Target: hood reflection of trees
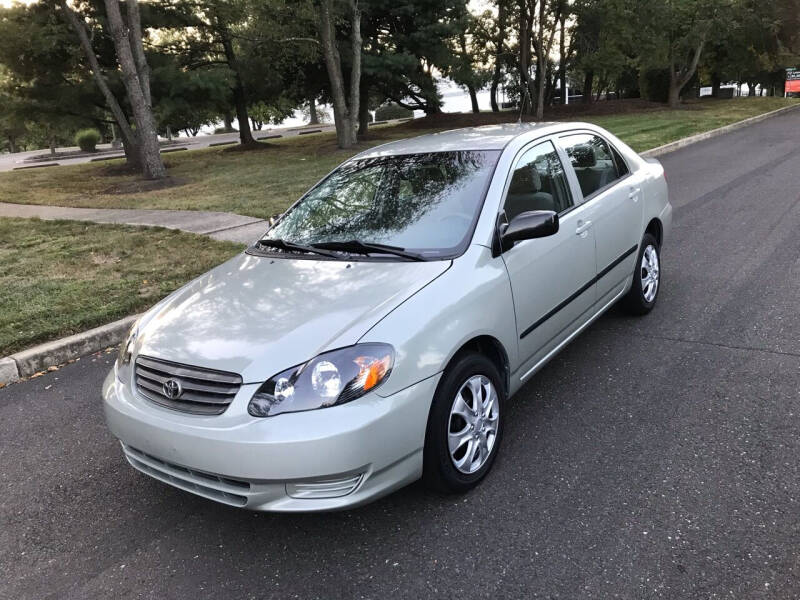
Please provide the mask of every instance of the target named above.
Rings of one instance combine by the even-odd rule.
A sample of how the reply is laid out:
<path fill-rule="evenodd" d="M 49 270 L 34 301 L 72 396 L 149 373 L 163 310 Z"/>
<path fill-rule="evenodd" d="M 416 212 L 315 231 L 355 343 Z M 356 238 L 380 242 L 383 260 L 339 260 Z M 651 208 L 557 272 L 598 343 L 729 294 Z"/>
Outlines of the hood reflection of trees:
<path fill-rule="evenodd" d="M 437 208 L 442 209 L 442 218 L 455 214 L 466 216 L 465 228 L 478 209 L 486 180 L 497 156 L 496 152 L 457 151 L 362 159 L 345 165 L 336 171 L 284 217 L 268 235 L 272 238 L 281 238 L 300 243 L 312 243 L 358 239 L 365 241 L 391 243 L 391 239 L 410 229 Z M 431 239 L 430 246 L 435 248 L 437 240 Z"/>

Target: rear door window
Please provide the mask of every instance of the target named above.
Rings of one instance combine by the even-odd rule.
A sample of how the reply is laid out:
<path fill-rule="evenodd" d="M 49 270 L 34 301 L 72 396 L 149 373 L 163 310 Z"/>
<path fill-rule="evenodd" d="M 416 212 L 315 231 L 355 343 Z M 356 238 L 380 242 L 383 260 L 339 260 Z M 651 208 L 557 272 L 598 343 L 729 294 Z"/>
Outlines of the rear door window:
<path fill-rule="evenodd" d="M 570 160 L 580 185 L 583 196 L 587 197 L 608 186 L 627 174 L 627 167 L 623 161 L 618 165 L 614 155 L 616 153 L 602 137 L 588 133 L 566 135 L 560 139 Z"/>

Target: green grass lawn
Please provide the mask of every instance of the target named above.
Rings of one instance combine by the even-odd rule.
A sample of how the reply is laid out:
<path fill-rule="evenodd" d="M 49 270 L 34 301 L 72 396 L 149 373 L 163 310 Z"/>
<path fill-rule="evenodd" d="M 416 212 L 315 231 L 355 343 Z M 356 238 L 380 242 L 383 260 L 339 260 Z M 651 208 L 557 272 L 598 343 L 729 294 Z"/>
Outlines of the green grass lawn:
<path fill-rule="evenodd" d="M 590 117 L 585 119 L 609 130 L 638 152 L 648 150 L 688 136 L 707 131 L 787 106 L 800 104 L 800 100 L 775 97 L 745 98 L 730 100 L 706 100 L 688 105 L 686 109 L 654 111 L 624 115 L 613 115 Z"/>
<path fill-rule="evenodd" d="M 143 310 L 187 281 L 241 251 L 241 245 L 215 241 L 205 237 L 166 229 L 94 224 L 74 221 L 48 221 L 0 218 L 0 357 L 45 341 L 85 330 Z"/>
<path fill-rule="evenodd" d="M 483 113 L 476 115 L 445 115 L 439 120 L 432 118 L 390 127 L 377 126 L 357 150 L 343 151 L 336 148 L 334 134 L 326 133 L 272 141 L 261 150 L 243 152 L 231 147 L 206 149 L 166 155 L 165 159 L 171 176 L 181 184 L 163 189 L 132 193 L 129 188 L 137 186 L 135 176 L 118 174 L 120 161 L 5 173 L 0 174 L 0 199 L 11 202 L 88 207 L 186 209 L 227 211 L 260 217 L 268 217 L 280 212 L 335 166 L 358 151 L 374 145 L 445 128 L 502 120 L 514 120 L 517 115 L 508 112 L 498 115 Z M 558 116 L 572 120 L 590 121 L 610 130 L 639 152 L 691 135 L 798 102 L 781 98 L 742 98 L 734 100 L 707 100 L 691 103 L 679 110 L 651 109 L 621 114 Z"/>

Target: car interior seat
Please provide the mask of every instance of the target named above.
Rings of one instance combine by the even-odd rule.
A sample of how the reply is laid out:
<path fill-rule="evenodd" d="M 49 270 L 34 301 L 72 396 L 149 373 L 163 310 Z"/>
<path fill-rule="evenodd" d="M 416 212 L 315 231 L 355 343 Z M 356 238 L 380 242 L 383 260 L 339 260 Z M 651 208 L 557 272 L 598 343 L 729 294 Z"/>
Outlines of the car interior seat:
<path fill-rule="evenodd" d="M 569 153 L 583 194 L 587 196 L 614 181 L 616 174 L 614 164 L 610 158 L 598 160 L 596 149 L 591 144 L 579 144 L 570 149 Z"/>
<path fill-rule="evenodd" d="M 514 173 L 509 187 L 505 207 L 506 217 L 509 222 L 520 213 L 535 210 L 547 210 L 558 211 L 552 194 L 542 191 L 542 182 L 540 174 L 532 163 L 518 168 Z"/>

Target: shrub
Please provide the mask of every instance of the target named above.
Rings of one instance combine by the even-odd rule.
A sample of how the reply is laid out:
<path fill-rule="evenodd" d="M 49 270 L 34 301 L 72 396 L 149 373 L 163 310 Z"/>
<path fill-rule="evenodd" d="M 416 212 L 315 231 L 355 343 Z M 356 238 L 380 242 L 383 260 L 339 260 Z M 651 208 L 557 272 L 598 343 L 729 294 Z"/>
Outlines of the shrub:
<path fill-rule="evenodd" d="M 413 117 L 413 112 L 396 104 L 390 103 L 379 107 L 376 111 L 375 116 L 375 121 L 380 121 Z"/>
<path fill-rule="evenodd" d="M 83 152 L 94 152 L 98 143 L 102 140 L 101 135 L 97 129 L 91 128 L 78 131 L 75 135 L 75 142 Z"/>

